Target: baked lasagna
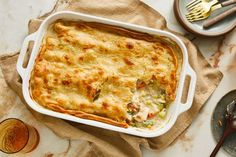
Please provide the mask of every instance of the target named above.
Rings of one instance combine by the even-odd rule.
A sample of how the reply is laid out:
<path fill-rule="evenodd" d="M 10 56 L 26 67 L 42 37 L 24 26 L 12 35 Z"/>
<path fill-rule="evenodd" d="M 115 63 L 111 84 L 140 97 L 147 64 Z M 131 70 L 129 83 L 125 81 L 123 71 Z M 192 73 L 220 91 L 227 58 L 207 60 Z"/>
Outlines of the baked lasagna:
<path fill-rule="evenodd" d="M 129 127 L 133 127 L 153 129 L 161 125 L 165 118 L 168 110 L 168 106 L 175 100 L 177 87 L 182 63 L 182 54 L 180 49 L 176 43 L 167 38 L 134 31 L 119 27 L 99 23 L 79 21 L 72 21 L 58 20 L 50 25 L 45 34 L 30 77 L 30 90 L 32 99 L 42 106 L 48 109 L 86 119 L 98 121 L 125 128 Z"/>

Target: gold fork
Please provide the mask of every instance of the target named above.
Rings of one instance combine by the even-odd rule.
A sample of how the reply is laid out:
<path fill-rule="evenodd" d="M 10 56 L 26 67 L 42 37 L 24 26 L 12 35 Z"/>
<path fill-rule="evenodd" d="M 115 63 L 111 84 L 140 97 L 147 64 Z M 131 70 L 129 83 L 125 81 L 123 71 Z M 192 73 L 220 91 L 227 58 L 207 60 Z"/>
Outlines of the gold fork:
<path fill-rule="evenodd" d="M 186 7 L 189 11 L 190 10 L 195 6 L 199 4 L 200 3 L 205 2 L 209 2 L 209 0 L 194 0 L 190 2 L 186 5 Z"/>
<path fill-rule="evenodd" d="M 211 13 L 212 12 L 220 7 L 216 6 L 213 6 L 210 10 L 211 11 L 205 12 L 200 12 L 196 14 L 186 15 L 187 20 L 191 22 L 197 21 L 205 19 L 209 17 Z"/>
<path fill-rule="evenodd" d="M 187 20 L 191 22 L 192 22 L 208 18 L 212 12 L 216 10 L 225 6 L 226 6 L 236 3 L 236 0 L 229 0 L 224 2 L 223 2 L 219 4 L 211 6 L 211 8 L 209 4 L 208 6 L 196 9 L 194 9 L 187 14 L 186 15 Z M 212 1 L 212 3 L 214 3 L 217 1 Z"/>
<path fill-rule="evenodd" d="M 212 6 L 219 2 L 219 0 L 212 0 L 214 1 L 206 2 L 202 2 L 192 7 L 187 15 L 195 14 L 203 12 L 209 12 Z"/>

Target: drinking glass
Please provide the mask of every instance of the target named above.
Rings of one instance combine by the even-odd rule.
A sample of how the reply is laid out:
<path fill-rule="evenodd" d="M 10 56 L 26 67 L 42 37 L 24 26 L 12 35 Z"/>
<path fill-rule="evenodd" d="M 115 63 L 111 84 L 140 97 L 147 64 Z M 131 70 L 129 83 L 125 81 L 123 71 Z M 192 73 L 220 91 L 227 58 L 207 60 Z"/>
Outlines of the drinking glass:
<path fill-rule="evenodd" d="M 30 152 L 36 148 L 39 142 L 39 135 L 37 130 L 33 127 L 29 125 L 18 119 L 14 118 L 10 118 L 3 120 L 0 124 L 0 150 L 5 153 L 10 154 L 19 152 L 26 153 Z"/>

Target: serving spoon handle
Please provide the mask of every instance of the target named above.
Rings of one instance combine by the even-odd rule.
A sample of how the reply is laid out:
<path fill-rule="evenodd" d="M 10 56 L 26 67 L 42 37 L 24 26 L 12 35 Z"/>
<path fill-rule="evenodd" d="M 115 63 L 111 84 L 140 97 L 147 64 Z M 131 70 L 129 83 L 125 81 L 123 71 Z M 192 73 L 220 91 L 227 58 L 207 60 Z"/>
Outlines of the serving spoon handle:
<path fill-rule="evenodd" d="M 222 136 L 214 149 L 210 156 L 211 157 L 215 157 L 221 147 L 225 140 L 228 136 L 229 135 L 230 135 L 232 131 L 229 129 L 225 129 L 225 130 Z"/>
<path fill-rule="evenodd" d="M 219 22 L 225 18 L 235 13 L 236 13 L 236 6 L 232 8 L 219 15 L 218 15 L 215 17 L 211 19 L 207 20 L 204 22 L 203 23 L 203 28 L 205 28 L 205 29 L 212 26 L 213 25 Z M 236 0 L 235 0 L 234 4 L 236 1 Z"/>

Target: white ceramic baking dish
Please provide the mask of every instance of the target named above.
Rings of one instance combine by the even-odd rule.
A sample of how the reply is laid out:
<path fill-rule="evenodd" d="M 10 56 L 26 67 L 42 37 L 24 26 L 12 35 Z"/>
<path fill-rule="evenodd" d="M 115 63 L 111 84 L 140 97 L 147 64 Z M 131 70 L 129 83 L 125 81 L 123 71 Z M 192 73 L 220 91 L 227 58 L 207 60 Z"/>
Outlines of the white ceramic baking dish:
<path fill-rule="evenodd" d="M 121 22 L 116 21 L 84 14 L 67 11 L 63 11 L 54 14 L 45 19 L 38 30 L 38 31 L 26 37 L 24 40 L 17 64 L 17 70 L 22 78 L 23 82 L 22 86 L 23 92 L 24 97 L 29 106 L 36 111 L 43 114 L 67 120 L 80 123 L 111 130 L 144 137 L 154 137 L 159 136 L 163 134 L 169 130 L 173 126 L 176 121 L 178 116 L 183 112 L 187 110 L 191 107 L 193 100 L 196 82 L 196 75 L 190 66 L 188 60 L 188 56 L 186 48 L 182 41 L 176 36 L 168 32 L 160 30 L 154 29 L 132 24 Z M 167 117 L 163 125 L 158 128 L 154 130 L 148 130 L 133 128 L 134 127 L 124 128 L 115 126 L 96 121 L 84 119 L 79 118 L 74 116 L 53 111 L 45 108 L 41 106 L 31 99 L 30 94 L 29 83 L 31 70 L 32 70 L 43 38 L 48 26 L 54 22 L 59 19 L 62 19 L 79 21 L 80 20 L 84 21 L 97 22 L 121 27 L 141 32 L 143 32 L 160 36 L 164 36 L 169 38 L 178 44 L 182 51 L 183 57 L 183 61 L 182 68 L 175 101 L 171 104 L 168 110 Z M 186 103 L 181 103 L 181 99 L 186 75 L 191 77 Z M 34 45 L 31 54 L 27 67 L 25 69 L 22 65 L 27 49 L 28 45 L 30 41 L 34 41 Z"/>

